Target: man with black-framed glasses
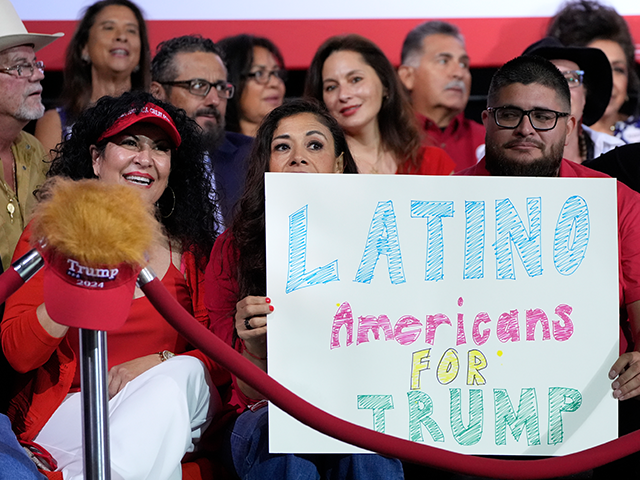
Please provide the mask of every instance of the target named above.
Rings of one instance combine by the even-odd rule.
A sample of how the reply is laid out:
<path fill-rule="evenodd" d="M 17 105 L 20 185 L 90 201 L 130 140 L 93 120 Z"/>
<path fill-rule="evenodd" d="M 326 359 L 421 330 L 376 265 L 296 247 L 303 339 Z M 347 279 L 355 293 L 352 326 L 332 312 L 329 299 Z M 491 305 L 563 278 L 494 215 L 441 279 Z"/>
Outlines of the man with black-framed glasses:
<path fill-rule="evenodd" d="M 563 153 L 568 136 L 576 129 L 576 119 L 571 113 L 569 81 L 551 62 L 540 56 L 525 55 L 509 61 L 496 72 L 490 84 L 486 109 L 482 115 L 486 131 L 486 148 L 484 158 L 475 166 L 463 171 L 460 175 L 501 176 L 586 177 L 608 177 L 606 175 L 564 158 Z M 624 408 L 637 412 L 640 390 L 640 194 L 617 181 L 617 200 L 619 255 L 620 323 L 621 329 L 620 356 L 613 366 L 607 366 L 613 397 L 621 401 L 621 422 L 629 422 Z"/>
<path fill-rule="evenodd" d="M 563 153 L 566 140 L 576 127 L 576 119 L 571 113 L 571 99 L 567 80 L 553 64 L 543 58 L 535 56 L 522 56 L 508 62 L 494 75 L 489 90 L 486 110 L 481 114 L 485 128 L 485 157 L 476 165 L 460 173 L 465 174 L 475 174 L 513 176 L 558 176 L 563 165 Z"/>
<path fill-rule="evenodd" d="M 152 80 L 151 93 L 160 99 L 181 108 L 201 126 L 208 153 L 214 184 L 225 226 L 230 223 L 233 207 L 241 195 L 244 184 L 245 161 L 252 147 L 252 139 L 244 135 L 225 131 L 225 115 L 228 101 L 235 93 L 235 88 L 228 80 L 227 68 L 222 58 L 222 52 L 212 40 L 196 35 L 187 35 L 170 39 L 159 44 L 151 65 Z"/>

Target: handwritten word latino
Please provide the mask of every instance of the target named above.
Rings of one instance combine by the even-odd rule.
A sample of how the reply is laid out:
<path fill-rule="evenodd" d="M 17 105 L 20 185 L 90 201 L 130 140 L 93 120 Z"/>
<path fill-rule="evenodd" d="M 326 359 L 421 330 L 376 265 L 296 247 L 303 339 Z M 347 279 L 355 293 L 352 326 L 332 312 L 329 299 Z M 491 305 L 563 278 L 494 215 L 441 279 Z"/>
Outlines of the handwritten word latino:
<path fill-rule="evenodd" d="M 515 274 L 513 249 L 517 250 L 525 270 L 530 277 L 542 275 L 542 202 L 540 197 L 529 197 L 526 202 L 529 229 L 525 227 L 520 215 L 509 198 L 496 200 L 495 209 L 495 237 L 496 277 L 500 280 L 515 280 Z M 372 280 L 377 262 L 382 254 L 388 258 L 388 274 L 392 284 L 406 283 L 398 232 L 397 219 L 392 201 L 379 201 L 374 212 L 361 259 L 354 281 L 368 285 Z M 567 276 L 575 273 L 585 257 L 590 237 L 590 220 L 587 202 L 580 196 L 571 196 L 565 201 L 559 213 L 553 237 L 553 262 L 556 269 L 561 275 Z M 338 260 L 306 272 L 306 260 L 308 204 L 289 216 L 288 271 L 286 285 L 286 294 L 298 289 L 338 281 Z M 425 281 L 438 281 L 444 279 L 444 251 L 443 218 L 454 216 L 454 203 L 450 201 L 422 201 L 412 200 L 411 205 L 411 217 L 426 219 L 427 227 L 427 247 L 425 269 Z M 485 228 L 485 201 L 465 201 L 465 232 L 463 280 L 484 279 Z"/>

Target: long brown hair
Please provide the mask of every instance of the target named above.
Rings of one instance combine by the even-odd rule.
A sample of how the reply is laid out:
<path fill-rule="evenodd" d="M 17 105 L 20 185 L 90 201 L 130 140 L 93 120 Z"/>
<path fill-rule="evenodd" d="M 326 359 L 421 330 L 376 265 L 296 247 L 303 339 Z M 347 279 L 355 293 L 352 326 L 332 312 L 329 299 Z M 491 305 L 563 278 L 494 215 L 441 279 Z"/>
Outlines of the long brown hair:
<path fill-rule="evenodd" d="M 239 202 L 239 208 L 234 218 L 231 229 L 238 252 L 238 280 L 240 299 L 248 295 L 266 295 L 265 211 L 265 196 L 264 173 L 269 171 L 269 165 L 273 135 L 282 119 L 303 113 L 312 113 L 319 122 L 328 128 L 332 135 L 335 147 L 335 156 L 343 155 L 344 173 L 357 173 L 357 167 L 348 147 L 343 131 L 336 121 L 323 106 L 314 100 L 296 99 L 272 110 L 264 119 L 257 133 L 249 160 L 244 193 Z"/>
<path fill-rule="evenodd" d="M 218 47 L 222 48 L 223 55 L 223 59 L 228 70 L 228 81 L 234 85 L 236 89 L 234 96 L 228 101 L 225 118 L 227 131 L 241 133 L 240 124 L 242 113 L 240 105 L 240 101 L 243 92 L 253 63 L 254 47 L 262 47 L 269 51 L 274 57 L 280 68 L 285 69 L 283 56 L 277 46 L 269 39 L 246 34 L 242 34 L 224 38 L 217 42 Z"/>
<path fill-rule="evenodd" d="M 420 136 L 414 114 L 408 97 L 398 78 L 394 68 L 379 47 L 369 40 L 356 34 L 331 37 L 320 46 L 313 59 L 307 74 L 304 94 L 323 103 L 323 88 L 322 69 L 327 58 L 336 51 L 352 51 L 360 54 L 366 63 L 373 68 L 387 93 L 377 117 L 381 140 L 384 148 L 392 152 L 400 164 L 409 161 L 413 166 L 418 167 L 418 155 L 420 148 Z"/>
<path fill-rule="evenodd" d="M 114 5 L 127 7 L 132 11 L 138 23 L 141 47 L 140 58 L 137 68 L 131 75 L 131 89 L 148 91 L 151 79 L 150 70 L 151 57 L 146 24 L 141 11 L 134 3 L 128 0 L 101 0 L 88 7 L 79 23 L 73 36 L 67 48 L 64 72 L 64 85 L 61 97 L 68 119 L 67 124 L 72 123 L 89 104 L 92 90 L 91 64 L 82 59 L 82 51 L 87 44 L 90 30 L 94 24 L 97 16 L 104 8 Z"/>

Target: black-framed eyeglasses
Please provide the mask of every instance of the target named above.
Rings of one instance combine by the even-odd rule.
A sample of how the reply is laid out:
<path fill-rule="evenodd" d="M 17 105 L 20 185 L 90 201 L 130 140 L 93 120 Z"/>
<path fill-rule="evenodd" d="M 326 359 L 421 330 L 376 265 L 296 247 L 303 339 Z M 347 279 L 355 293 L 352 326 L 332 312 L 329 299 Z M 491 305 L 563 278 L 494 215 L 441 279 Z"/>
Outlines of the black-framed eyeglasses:
<path fill-rule="evenodd" d="M 235 88 L 231 83 L 221 80 L 212 83 L 206 80 L 197 78 L 183 81 L 172 81 L 158 82 L 164 85 L 176 86 L 182 88 L 188 89 L 191 94 L 202 97 L 206 97 L 209 93 L 212 87 L 215 88 L 217 94 L 220 99 L 230 99 L 234 96 Z"/>
<path fill-rule="evenodd" d="M 493 117 L 496 124 L 502 128 L 513 129 L 517 128 L 525 115 L 528 117 L 534 129 L 540 131 L 546 131 L 554 129 L 557 123 L 559 117 L 568 117 L 570 113 L 556 111 L 545 109 L 538 109 L 524 110 L 518 107 L 510 106 L 504 106 L 502 107 L 487 107 L 488 112 L 493 113 Z"/>
<path fill-rule="evenodd" d="M 583 84 L 584 74 L 585 72 L 582 70 L 572 70 L 568 71 L 561 72 L 567 81 L 570 88 L 574 88 L 578 87 Z"/>
<path fill-rule="evenodd" d="M 30 78 L 35 74 L 36 69 L 43 73 L 44 73 L 45 66 L 43 61 L 36 61 L 32 63 L 24 63 L 17 65 L 9 67 L 0 67 L 0 72 L 15 76 L 22 78 Z M 16 72 L 15 75 L 10 72 Z"/>
<path fill-rule="evenodd" d="M 266 85 L 270 80 L 271 76 L 286 82 L 288 76 L 288 72 L 284 69 L 279 69 L 268 71 L 265 69 L 262 69 L 249 73 L 244 76 L 247 78 L 251 78 L 259 84 Z"/>

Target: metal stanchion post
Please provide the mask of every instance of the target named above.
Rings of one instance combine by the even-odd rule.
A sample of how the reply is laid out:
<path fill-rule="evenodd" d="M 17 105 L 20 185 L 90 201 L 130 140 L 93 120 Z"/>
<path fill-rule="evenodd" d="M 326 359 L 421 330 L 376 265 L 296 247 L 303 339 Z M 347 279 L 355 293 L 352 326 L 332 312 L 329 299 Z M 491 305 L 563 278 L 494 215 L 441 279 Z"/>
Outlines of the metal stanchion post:
<path fill-rule="evenodd" d="M 81 392 L 82 396 L 83 424 L 83 447 L 85 480 L 111 480 L 109 427 L 108 422 L 107 352 L 106 331 L 80 329 Z"/>

